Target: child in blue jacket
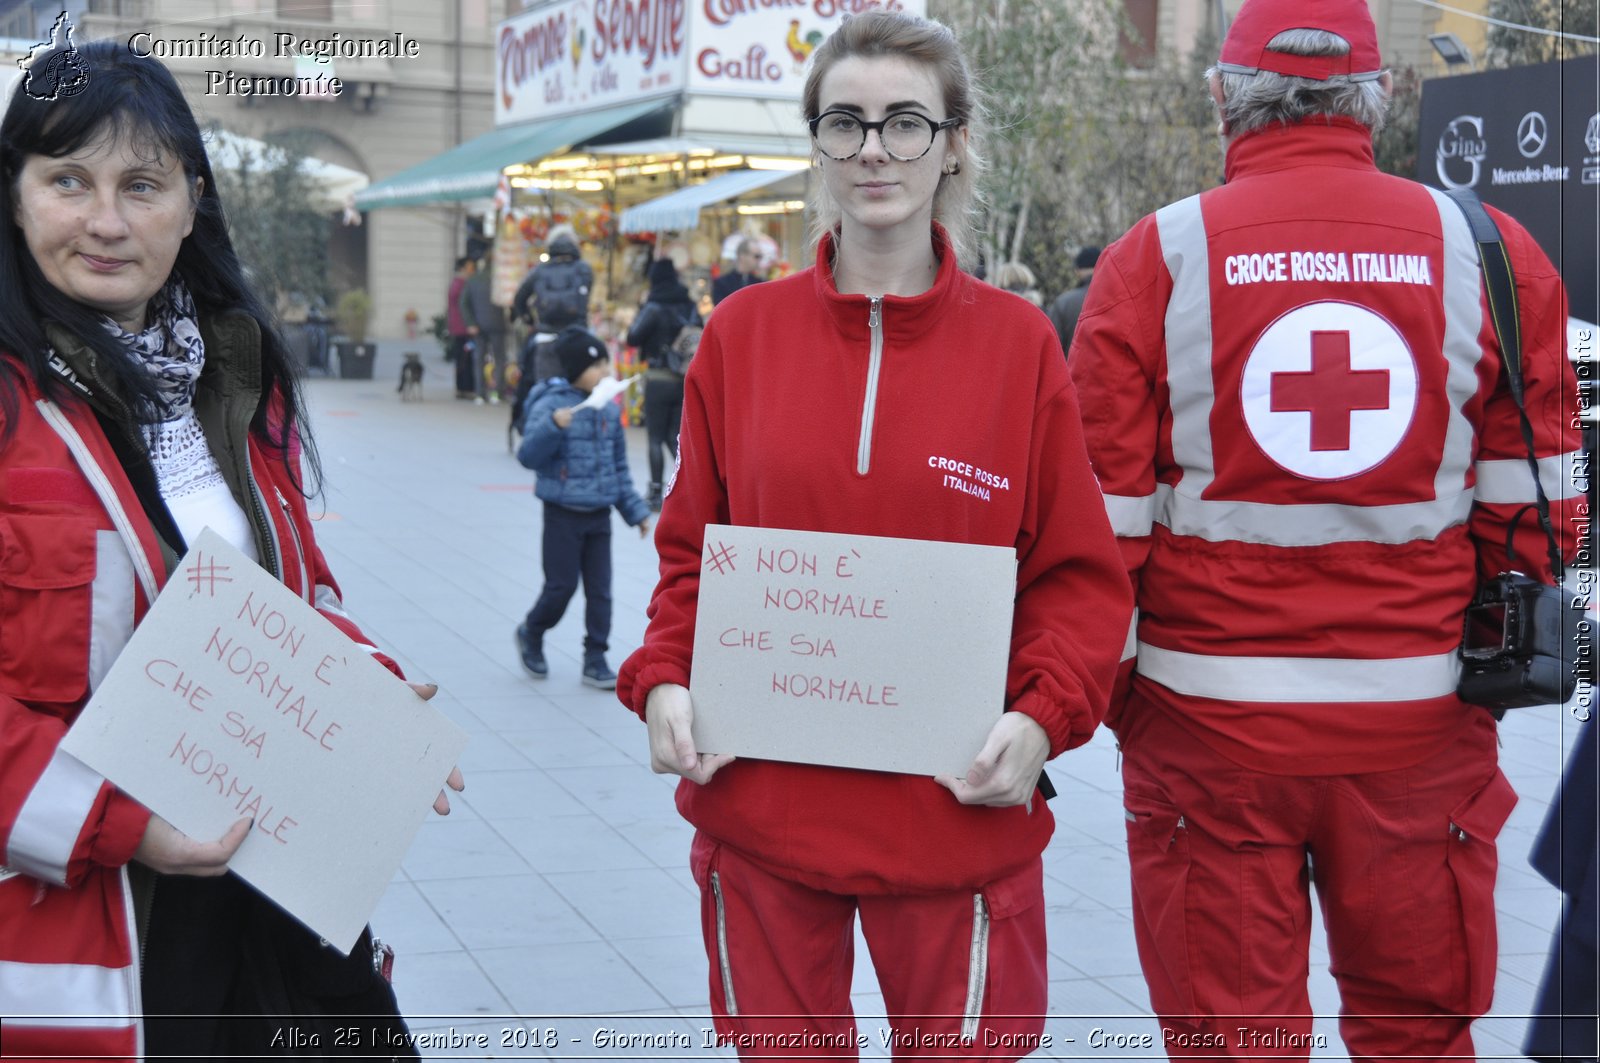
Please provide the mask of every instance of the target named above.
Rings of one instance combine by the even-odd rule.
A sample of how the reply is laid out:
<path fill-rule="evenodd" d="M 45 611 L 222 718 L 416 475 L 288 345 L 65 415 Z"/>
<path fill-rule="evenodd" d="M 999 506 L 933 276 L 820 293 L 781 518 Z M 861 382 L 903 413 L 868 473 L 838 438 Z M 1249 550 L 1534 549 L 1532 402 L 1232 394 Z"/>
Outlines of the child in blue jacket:
<path fill-rule="evenodd" d="M 613 689 L 617 678 L 605 659 L 612 616 L 611 507 L 616 506 L 626 522 L 647 537 L 650 525 L 648 507 L 632 485 L 619 411 L 615 403 L 583 406 L 593 388 L 612 371 L 605 341 L 577 326 L 560 332 L 553 345 L 564 376 L 537 383 L 527 398 L 518 461 L 536 472 L 535 494 L 544 504 L 542 555 L 545 584 L 538 599 L 514 634 L 524 669 L 535 678 L 545 678 L 549 672 L 542 636 L 561 619 L 582 578 L 586 605 L 583 683 L 601 689 Z"/>

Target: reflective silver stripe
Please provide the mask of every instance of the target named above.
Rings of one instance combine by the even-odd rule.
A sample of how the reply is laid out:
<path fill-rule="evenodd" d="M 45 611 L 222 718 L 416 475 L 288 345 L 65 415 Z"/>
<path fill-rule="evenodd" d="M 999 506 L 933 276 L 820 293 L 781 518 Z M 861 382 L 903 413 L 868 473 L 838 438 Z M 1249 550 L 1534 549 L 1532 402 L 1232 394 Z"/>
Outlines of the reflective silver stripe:
<path fill-rule="evenodd" d="M 982 1011 L 983 998 L 987 980 L 990 920 L 986 902 L 982 894 L 975 894 L 973 900 L 973 922 L 970 948 L 967 990 L 961 1033 L 962 1043 L 970 1043 L 975 1040 Z"/>
<path fill-rule="evenodd" d="M 716 923 L 718 958 L 724 995 L 724 1007 L 728 1016 L 735 1017 L 739 1015 L 731 974 L 727 936 L 725 907 L 718 872 L 712 871 L 709 876 L 716 912 Z"/>
<path fill-rule="evenodd" d="M 312 603 L 317 610 L 325 612 L 354 623 L 353 619 L 344 609 L 342 601 L 330 585 L 318 584 L 315 589 Z"/>
<path fill-rule="evenodd" d="M 1156 221 L 1164 261 L 1174 284 L 1165 315 L 1167 366 L 1172 418 L 1172 448 L 1175 460 L 1182 467 L 1182 488 L 1187 495 L 1198 498 L 1215 478 L 1210 419 L 1214 405 L 1213 354 L 1207 239 L 1198 195 L 1157 210 Z"/>
<path fill-rule="evenodd" d="M 1474 497 L 1464 489 L 1446 498 L 1385 506 L 1358 506 L 1335 504 L 1289 505 L 1195 498 L 1163 484 L 1158 490 L 1158 519 L 1175 533 L 1211 541 L 1238 541 L 1280 546 L 1313 546 L 1350 541 L 1398 544 L 1420 539 L 1431 539 L 1466 520 Z"/>
<path fill-rule="evenodd" d="M 137 917 L 134 908 L 134 897 L 128 865 L 123 865 L 119 870 L 124 910 L 126 937 L 133 962 L 123 969 L 129 1003 L 129 1015 L 142 1018 L 144 1012 L 141 983 L 143 955 L 138 936 Z M 135 1023 L 135 1059 L 143 1060 L 145 1053 L 144 1025 L 141 1019 Z"/>
<path fill-rule="evenodd" d="M 1532 474 L 1525 459 L 1479 461 L 1475 466 L 1477 481 L 1475 496 L 1478 502 L 1512 504 L 1535 503 Z M 1587 482 L 1590 472 L 1584 467 L 1585 457 L 1582 452 L 1571 452 L 1538 459 L 1539 477 L 1547 496 L 1552 499 L 1570 497 L 1578 492 L 1581 485 Z"/>
<path fill-rule="evenodd" d="M 1157 495 L 1137 496 L 1124 496 L 1105 494 L 1103 498 L 1107 514 L 1116 536 L 1129 538 L 1151 535 L 1157 507 Z"/>
<path fill-rule="evenodd" d="M 1134 610 L 1125 644 L 1120 661 L 1126 661 L 1136 657 L 1138 648 L 1137 633 L 1139 618 L 1138 609 Z"/>
<path fill-rule="evenodd" d="M 1248 703 L 1297 703 L 1398 702 L 1431 699 L 1455 692 L 1461 666 L 1456 651 L 1413 658 L 1385 659 L 1245 657 L 1191 654 L 1139 642 L 1137 672 L 1179 694 Z"/>
<path fill-rule="evenodd" d="M 115 489 L 78 432 L 63 412 L 51 400 L 39 399 L 35 404 L 46 421 L 69 448 L 122 538 L 148 602 L 155 601 L 159 586 L 149 559 L 145 554 L 136 531 Z"/>
<path fill-rule="evenodd" d="M 96 532 L 96 568 L 91 590 L 91 615 L 88 670 L 89 690 L 94 691 L 132 635 L 135 627 L 132 594 L 134 575 L 133 564 L 118 532 L 101 530 Z"/>
<path fill-rule="evenodd" d="M 311 601 L 315 608 L 322 612 L 328 613 L 356 625 L 355 619 L 344 609 L 341 600 L 331 587 L 325 584 L 317 584 Z M 370 643 L 352 640 L 353 644 L 363 651 L 374 655 L 381 652 L 378 647 Z"/>
<path fill-rule="evenodd" d="M 68 863 L 78 838 L 90 814 L 104 779 L 74 757 L 58 749 L 21 806 L 9 838 L 4 861 L 7 867 L 57 885 L 65 885 Z"/>
<path fill-rule="evenodd" d="M 121 1028 L 133 1024 L 136 1016 L 129 967 L 109 968 L 93 964 L 52 964 L 0 961 L 0 1014 L 29 1016 L 26 1022 L 16 1024 L 31 1027 Z"/>
<path fill-rule="evenodd" d="M 1439 283 L 1445 318 L 1442 350 L 1447 368 L 1448 419 L 1440 466 L 1435 477 L 1435 497 L 1447 497 L 1463 489 L 1467 470 L 1472 465 L 1475 433 L 1465 414 L 1466 405 L 1478 390 L 1477 367 L 1483 356 L 1478 337 L 1483 321 L 1481 276 L 1476 245 L 1461 209 L 1441 191 L 1429 189 L 1440 215 L 1442 241 L 1442 274 Z"/>
<path fill-rule="evenodd" d="M 873 297 L 870 302 L 869 319 L 870 348 L 857 458 L 857 473 L 864 476 L 870 471 L 870 467 L 876 405 L 883 349 L 882 297 Z"/>

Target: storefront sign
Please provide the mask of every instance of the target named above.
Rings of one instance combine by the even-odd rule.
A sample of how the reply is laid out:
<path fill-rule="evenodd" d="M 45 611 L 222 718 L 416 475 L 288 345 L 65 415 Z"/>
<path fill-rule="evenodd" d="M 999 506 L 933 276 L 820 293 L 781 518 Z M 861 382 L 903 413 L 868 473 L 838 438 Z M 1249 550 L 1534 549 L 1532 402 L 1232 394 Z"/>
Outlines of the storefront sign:
<path fill-rule="evenodd" d="M 680 92 L 684 87 L 691 0 L 557 0 L 501 22 L 497 31 L 495 120 L 497 126 L 553 117 Z"/>
<path fill-rule="evenodd" d="M 697 751 L 928 775 L 964 775 L 1003 711 L 1016 582 L 1014 549 L 947 542 L 719 525 L 705 527 L 693 660 L 693 735 Z"/>
<path fill-rule="evenodd" d="M 1556 264 L 1568 289 L 1572 315 L 1591 321 L 1600 319 L 1600 283 L 1597 279 L 1596 233 L 1600 223 L 1600 106 L 1594 57 L 1425 80 L 1423 84 L 1418 136 L 1417 178 L 1437 188 L 1469 188 L 1522 223 Z"/>
<path fill-rule="evenodd" d="M 809 58 L 817 46 L 848 16 L 877 8 L 925 15 L 926 0 L 690 0 L 694 9 L 690 25 L 688 85 L 689 91 L 795 101 L 800 99 Z"/>

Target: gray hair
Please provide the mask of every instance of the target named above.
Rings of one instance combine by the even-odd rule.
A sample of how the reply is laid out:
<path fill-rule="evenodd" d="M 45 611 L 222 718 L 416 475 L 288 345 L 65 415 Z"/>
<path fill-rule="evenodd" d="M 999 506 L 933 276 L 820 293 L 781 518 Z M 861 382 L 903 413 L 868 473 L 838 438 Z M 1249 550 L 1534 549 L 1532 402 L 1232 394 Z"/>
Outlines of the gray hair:
<path fill-rule="evenodd" d="M 1252 74 L 1233 73 L 1213 65 L 1206 78 L 1219 77 L 1223 96 L 1220 112 L 1230 135 L 1238 135 L 1281 123 L 1292 123 L 1318 117 L 1348 117 L 1377 133 L 1384 127 L 1390 100 L 1379 79 L 1353 80 L 1348 75 L 1337 75 L 1320 81 L 1262 70 Z M 1351 44 L 1341 36 L 1321 29 L 1291 29 L 1274 36 L 1267 46 L 1274 51 L 1303 56 L 1333 56 L 1349 54 Z"/>
<path fill-rule="evenodd" d="M 976 258 L 975 222 L 981 211 L 979 183 L 987 167 L 983 153 L 986 115 L 982 94 L 962 49 L 950 29 L 938 21 L 900 12 L 872 10 L 849 17 L 817 48 L 803 88 L 802 111 L 808 121 L 820 113 L 821 80 L 838 61 L 852 57 L 898 57 L 923 64 L 933 72 L 942 89 L 948 117 L 959 118 L 969 134 L 964 149 L 958 150 L 959 170 L 941 174 L 933 202 L 934 219 L 946 228 L 958 262 L 969 267 Z M 815 179 L 812 183 L 812 240 L 839 228 L 842 211 L 827 191 L 825 181 Z M 823 167 L 831 162 L 820 157 L 813 144 L 812 163 Z"/>

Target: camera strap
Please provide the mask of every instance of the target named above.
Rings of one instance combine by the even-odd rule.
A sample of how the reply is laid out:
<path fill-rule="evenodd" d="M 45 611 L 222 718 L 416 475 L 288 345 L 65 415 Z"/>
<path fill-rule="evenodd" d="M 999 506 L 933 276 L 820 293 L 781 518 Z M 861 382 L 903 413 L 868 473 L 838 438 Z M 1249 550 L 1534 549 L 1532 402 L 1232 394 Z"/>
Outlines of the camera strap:
<path fill-rule="evenodd" d="M 1554 581 L 1558 586 L 1563 578 L 1564 566 L 1549 514 L 1549 503 L 1541 481 L 1532 428 L 1526 411 L 1521 363 L 1522 352 L 1520 323 L 1514 278 L 1506 249 L 1497 226 L 1471 188 L 1456 188 L 1445 192 L 1465 214 L 1478 250 L 1478 259 L 1484 280 L 1492 326 L 1498 342 L 1505 373 L 1514 402 L 1518 410 L 1521 431 L 1535 488 L 1535 509 L 1547 542 Z M 1507 539 L 1508 558 L 1511 553 L 1511 538 L 1520 513 L 1513 520 Z"/>

